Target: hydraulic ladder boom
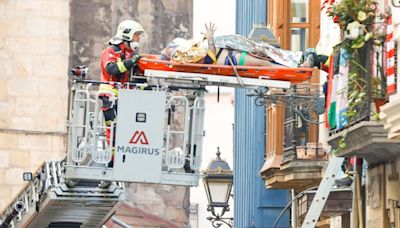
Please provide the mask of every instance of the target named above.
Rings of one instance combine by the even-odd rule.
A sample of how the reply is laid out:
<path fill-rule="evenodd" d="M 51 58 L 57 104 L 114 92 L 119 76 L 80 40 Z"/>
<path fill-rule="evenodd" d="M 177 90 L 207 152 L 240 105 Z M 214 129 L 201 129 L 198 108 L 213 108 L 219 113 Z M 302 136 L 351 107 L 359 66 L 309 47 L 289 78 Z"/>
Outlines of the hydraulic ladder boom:
<path fill-rule="evenodd" d="M 0 213 L 0 227 L 44 227 L 67 224 L 82 227 L 100 227 L 111 215 L 124 190 L 123 182 L 155 183 L 190 186 L 197 186 L 200 178 L 205 105 L 204 96 L 206 85 L 225 86 L 253 89 L 260 87 L 289 88 L 291 83 L 287 81 L 269 80 L 261 76 L 259 79 L 164 71 L 146 70 L 145 75 L 149 84 L 146 90 L 139 89 L 140 85 L 129 83 L 120 87 L 118 97 L 112 92 L 99 92 L 97 87 L 103 82 L 77 80 L 72 86 L 68 124 L 68 138 L 67 157 L 61 161 L 45 162 L 36 173 L 26 176 L 29 182 L 19 194 L 4 211 Z M 101 110 L 101 97 L 106 94 L 113 104 L 118 103 L 118 113 L 116 122 L 105 124 Z"/>
<path fill-rule="evenodd" d="M 84 182 L 68 183 L 65 178 L 64 167 L 65 160 L 58 162 L 45 162 L 33 176 L 33 178 L 24 188 L 20 193 L 0 215 L 0 227 L 47 227 L 58 222 L 68 222 L 78 224 L 82 227 L 99 227 L 110 217 L 114 207 L 122 195 L 124 188 L 123 183 Z"/>

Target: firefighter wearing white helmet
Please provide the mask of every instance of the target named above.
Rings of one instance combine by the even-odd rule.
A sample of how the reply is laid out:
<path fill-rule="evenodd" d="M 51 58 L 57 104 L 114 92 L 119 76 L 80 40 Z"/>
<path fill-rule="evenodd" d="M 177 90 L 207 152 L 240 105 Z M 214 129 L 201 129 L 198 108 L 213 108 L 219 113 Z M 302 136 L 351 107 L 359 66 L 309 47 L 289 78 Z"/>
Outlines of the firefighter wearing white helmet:
<path fill-rule="evenodd" d="M 116 34 L 110 41 L 110 44 L 118 45 L 119 44 L 124 41 L 125 41 L 129 42 L 131 49 L 135 50 L 139 47 L 139 43 L 136 39 L 141 36 L 144 32 L 142 25 L 135 21 L 131 20 L 126 20 L 121 22 L 118 26 Z M 135 36 L 135 34 L 137 34 L 140 36 Z"/>
<path fill-rule="evenodd" d="M 139 41 L 141 37 L 144 33 L 144 29 L 138 22 L 131 20 L 124 20 L 119 24 L 117 29 L 116 34 L 109 42 L 109 46 L 103 50 L 101 61 L 101 80 L 108 82 L 120 82 L 124 83 L 129 81 L 129 72 L 133 67 L 136 63 L 139 56 Z"/>
<path fill-rule="evenodd" d="M 109 46 L 103 50 L 101 58 L 101 81 L 105 83 L 100 86 L 99 90 L 103 105 L 102 109 L 106 123 L 109 127 L 116 117 L 116 109 L 117 111 L 116 102 L 110 101 L 110 92 L 113 92 L 115 96 L 118 96 L 118 91 L 114 82 L 125 83 L 129 81 L 132 69 L 133 69 L 139 57 L 139 41 L 144 32 L 142 25 L 135 21 L 131 20 L 124 20 L 119 24 L 115 35 L 109 42 Z M 107 130 L 106 135 L 110 144 L 110 132 Z"/>

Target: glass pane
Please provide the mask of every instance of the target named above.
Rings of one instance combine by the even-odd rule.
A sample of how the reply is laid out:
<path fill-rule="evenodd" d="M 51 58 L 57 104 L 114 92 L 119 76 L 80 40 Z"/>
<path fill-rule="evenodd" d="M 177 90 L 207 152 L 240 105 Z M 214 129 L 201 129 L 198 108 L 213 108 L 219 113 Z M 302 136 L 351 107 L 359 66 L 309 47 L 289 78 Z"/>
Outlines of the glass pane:
<path fill-rule="evenodd" d="M 226 198 L 229 185 L 228 183 L 210 183 L 209 181 L 209 188 L 212 200 L 215 203 L 224 203 L 226 202 Z"/>
<path fill-rule="evenodd" d="M 304 28 L 292 28 L 290 34 L 291 46 L 290 50 L 293 51 L 304 51 L 308 48 L 309 48 L 308 44 L 309 38 L 309 30 Z"/>
<path fill-rule="evenodd" d="M 291 2 L 290 21 L 293 23 L 305 23 L 309 22 L 309 0 L 291 0 Z"/>

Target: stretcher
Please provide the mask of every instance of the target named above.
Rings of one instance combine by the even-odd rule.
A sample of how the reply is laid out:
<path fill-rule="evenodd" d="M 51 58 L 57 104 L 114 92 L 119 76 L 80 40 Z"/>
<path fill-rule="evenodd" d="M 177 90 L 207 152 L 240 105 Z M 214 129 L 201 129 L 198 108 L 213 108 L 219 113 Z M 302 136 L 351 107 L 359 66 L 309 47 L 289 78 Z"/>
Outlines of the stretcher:
<path fill-rule="evenodd" d="M 187 64 L 177 63 L 169 61 L 159 60 L 157 55 L 145 55 L 139 59 L 138 64 L 139 70 L 143 72 L 147 70 L 171 71 L 192 73 L 209 74 L 225 76 L 236 76 L 233 67 L 226 65 L 204 64 Z M 254 78 L 256 79 L 262 77 L 265 79 L 289 81 L 292 83 L 300 83 L 310 79 L 312 75 L 312 68 L 292 68 L 284 67 L 280 68 L 270 67 L 248 66 L 235 66 L 236 70 L 241 77 L 248 78 Z"/>

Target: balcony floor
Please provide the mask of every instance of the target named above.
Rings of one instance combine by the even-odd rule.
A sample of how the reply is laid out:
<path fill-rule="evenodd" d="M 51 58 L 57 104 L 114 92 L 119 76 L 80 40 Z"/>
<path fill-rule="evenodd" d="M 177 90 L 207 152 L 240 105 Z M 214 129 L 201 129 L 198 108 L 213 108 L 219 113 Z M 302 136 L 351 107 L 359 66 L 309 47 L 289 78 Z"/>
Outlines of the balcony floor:
<path fill-rule="evenodd" d="M 335 134 L 328 138 L 328 142 L 333 148 L 337 148 L 339 141 L 344 133 L 347 132 L 346 140 L 347 148 L 341 151 L 336 154 L 337 156 L 348 157 L 356 156 L 361 157 L 368 161 L 368 163 L 372 164 L 382 162 L 390 159 L 400 155 L 400 139 L 388 139 L 388 131 L 384 129 L 383 122 L 377 121 L 363 121 L 347 129 Z"/>
<path fill-rule="evenodd" d="M 280 168 L 276 168 L 264 169 L 264 168 L 260 171 L 262 176 L 265 181 L 265 185 L 267 189 L 293 189 L 297 192 L 304 190 L 311 187 L 316 186 L 320 183 L 320 181 L 323 176 L 323 168 L 327 165 L 328 161 L 322 160 L 294 160 L 282 164 Z"/>

